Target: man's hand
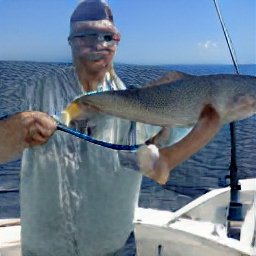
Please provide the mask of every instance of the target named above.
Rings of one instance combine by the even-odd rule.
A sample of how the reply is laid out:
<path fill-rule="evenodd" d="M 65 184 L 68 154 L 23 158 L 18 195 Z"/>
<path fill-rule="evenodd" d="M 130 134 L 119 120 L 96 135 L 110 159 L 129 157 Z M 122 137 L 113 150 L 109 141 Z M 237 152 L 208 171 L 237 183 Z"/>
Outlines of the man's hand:
<path fill-rule="evenodd" d="M 13 117 L 17 124 L 21 129 L 20 128 L 21 133 L 20 135 L 22 140 L 26 143 L 26 147 L 30 147 L 38 145 L 41 145 L 47 142 L 49 138 L 50 138 L 56 129 L 56 124 L 54 120 L 48 115 L 42 112 L 23 112 L 18 114 Z"/>
<path fill-rule="evenodd" d="M 18 113 L 4 120 L 0 121 L 0 164 L 16 158 L 20 155 L 25 148 L 34 146 L 41 145 L 47 142 L 50 137 L 56 129 L 56 124 L 54 120 L 48 115 L 42 112 L 29 112 L 24 112 Z"/>

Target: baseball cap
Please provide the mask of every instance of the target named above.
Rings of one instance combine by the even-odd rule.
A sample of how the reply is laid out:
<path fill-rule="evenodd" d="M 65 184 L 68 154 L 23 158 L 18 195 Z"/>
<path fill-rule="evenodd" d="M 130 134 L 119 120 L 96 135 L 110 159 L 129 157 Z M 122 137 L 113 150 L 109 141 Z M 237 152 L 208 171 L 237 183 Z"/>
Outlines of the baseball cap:
<path fill-rule="evenodd" d="M 112 12 L 106 1 L 102 0 L 85 0 L 79 4 L 76 8 L 71 16 L 70 20 L 71 24 L 72 22 L 83 21 L 91 21 L 104 20 L 108 20 L 112 22 L 113 24 L 113 17 Z"/>

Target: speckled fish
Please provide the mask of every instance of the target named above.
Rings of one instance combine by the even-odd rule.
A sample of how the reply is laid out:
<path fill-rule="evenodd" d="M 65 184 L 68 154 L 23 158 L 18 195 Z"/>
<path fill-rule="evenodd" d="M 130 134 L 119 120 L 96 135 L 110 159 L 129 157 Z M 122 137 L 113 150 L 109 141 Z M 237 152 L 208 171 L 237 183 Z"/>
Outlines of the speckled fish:
<path fill-rule="evenodd" d="M 187 75 L 183 73 L 175 72 L 182 75 L 175 79 L 161 79 L 148 86 L 136 89 L 132 89 L 95 93 L 81 96 L 71 103 L 64 112 L 66 115 L 66 121 L 78 118 L 84 114 L 89 109 L 93 109 L 99 112 L 115 116 L 122 118 L 149 124 L 168 127 L 189 127 L 194 125 L 197 121 L 202 110 L 205 105 L 209 104 L 216 109 L 220 116 L 223 124 L 233 121 L 243 119 L 255 114 L 256 110 L 256 76 L 223 74 L 215 75 L 197 76 Z"/>

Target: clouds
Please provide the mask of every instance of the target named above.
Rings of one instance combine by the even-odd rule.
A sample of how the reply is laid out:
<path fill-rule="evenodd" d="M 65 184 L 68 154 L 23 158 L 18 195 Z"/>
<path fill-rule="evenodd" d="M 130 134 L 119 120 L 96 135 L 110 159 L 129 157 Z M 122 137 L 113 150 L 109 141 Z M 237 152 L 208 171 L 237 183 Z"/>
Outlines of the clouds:
<path fill-rule="evenodd" d="M 217 42 L 214 42 L 210 40 L 208 40 L 204 42 L 200 42 L 198 43 L 198 47 L 202 49 L 207 49 L 205 50 L 210 49 L 214 49 L 218 47 L 218 46 Z"/>
<path fill-rule="evenodd" d="M 206 41 L 201 41 L 197 43 L 195 48 L 194 49 L 197 57 L 194 59 L 200 59 L 201 64 L 202 63 L 211 64 L 230 64 L 230 55 L 224 40 L 215 41 L 211 40 L 204 40 Z"/>

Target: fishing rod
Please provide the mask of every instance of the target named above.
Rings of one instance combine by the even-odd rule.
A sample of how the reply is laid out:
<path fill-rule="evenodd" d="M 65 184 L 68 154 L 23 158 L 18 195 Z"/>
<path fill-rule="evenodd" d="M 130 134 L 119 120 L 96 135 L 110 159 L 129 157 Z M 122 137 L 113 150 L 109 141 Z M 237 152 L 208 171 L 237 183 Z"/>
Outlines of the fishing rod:
<path fill-rule="evenodd" d="M 227 225 L 227 235 L 238 240 L 240 239 L 240 228 L 237 227 L 237 224 L 243 220 L 242 211 L 242 203 L 239 202 L 239 190 L 241 190 L 241 186 L 238 181 L 238 171 L 236 157 L 237 153 L 236 150 L 236 142 L 235 125 L 235 121 L 230 124 L 231 148 L 231 161 L 229 169 L 230 171 L 230 202 L 228 210 Z M 231 39 L 229 35 L 222 16 L 218 5 L 217 0 L 213 0 L 216 11 L 223 31 L 232 61 L 237 75 L 240 75 L 235 52 Z"/>

